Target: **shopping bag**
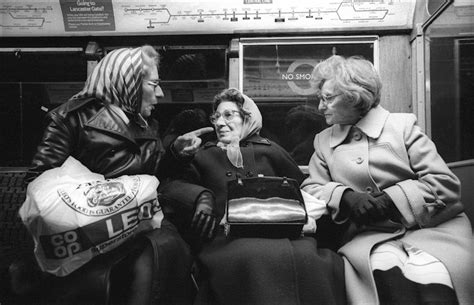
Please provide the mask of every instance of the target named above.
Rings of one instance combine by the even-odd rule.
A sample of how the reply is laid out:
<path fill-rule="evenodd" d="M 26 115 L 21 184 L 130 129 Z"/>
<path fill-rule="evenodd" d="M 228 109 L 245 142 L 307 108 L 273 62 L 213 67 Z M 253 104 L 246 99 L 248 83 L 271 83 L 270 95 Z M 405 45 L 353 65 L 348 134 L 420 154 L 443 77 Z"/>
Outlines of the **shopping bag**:
<path fill-rule="evenodd" d="M 157 199 L 157 188 L 159 183 L 156 177 L 148 175 L 137 175 L 123 176 L 113 179 L 106 179 L 101 175 L 93 173 L 73 157 L 69 157 L 61 167 L 48 170 L 39 176 L 28 185 L 26 199 L 19 211 L 19 215 L 33 237 L 35 245 L 35 256 L 42 270 L 58 276 L 65 276 L 76 270 L 96 256 L 108 252 L 144 231 L 148 231 L 161 226 L 163 215 Z"/>

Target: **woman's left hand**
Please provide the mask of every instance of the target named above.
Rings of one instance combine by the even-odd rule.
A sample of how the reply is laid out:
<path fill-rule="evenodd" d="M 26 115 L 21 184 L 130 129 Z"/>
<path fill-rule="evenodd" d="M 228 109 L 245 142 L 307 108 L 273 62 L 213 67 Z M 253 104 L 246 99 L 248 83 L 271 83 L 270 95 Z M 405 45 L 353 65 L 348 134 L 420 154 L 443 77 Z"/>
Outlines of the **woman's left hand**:
<path fill-rule="evenodd" d="M 348 214 L 351 220 L 360 225 L 366 225 L 391 218 L 398 211 L 390 197 L 384 192 L 374 194 L 370 194 L 363 192 L 356 192 L 348 188 L 343 194 L 341 201 L 341 211 L 346 214 Z"/>
<path fill-rule="evenodd" d="M 401 215 L 390 196 L 386 193 L 385 192 L 381 192 L 372 195 L 375 199 L 377 203 L 377 207 L 379 211 L 380 219 L 376 219 L 379 220 L 383 220 L 390 219 L 398 222 L 400 220 L 401 216 Z"/>
<path fill-rule="evenodd" d="M 196 207 L 194 215 L 192 221 L 191 225 L 191 229 L 197 234 L 205 241 L 211 240 L 214 238 L 217 231 L 217 219 L 214 213 L 215 200 L 212 194 L 208 190 L 201 193 L 196 201 Z"/>

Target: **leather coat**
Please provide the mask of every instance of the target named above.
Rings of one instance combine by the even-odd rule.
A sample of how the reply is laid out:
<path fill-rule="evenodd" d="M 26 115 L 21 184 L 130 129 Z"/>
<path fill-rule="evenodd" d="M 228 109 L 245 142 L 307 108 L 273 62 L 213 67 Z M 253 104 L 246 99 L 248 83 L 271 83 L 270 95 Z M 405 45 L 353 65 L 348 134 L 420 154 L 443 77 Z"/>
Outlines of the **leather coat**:
<path fill-rule="evenodd" d="M 160 160 L 164 151 L 158 132 L 158 122 L 153 119 L 149 120 L 149 125 L 147 129 L 142 128 L 131 119 L 127 125 L 117 112 L 109 105 L 105 105 L 101 100 L 94 98 L 85 98 L 77 100 L 71 100 L 50 111 L 46 118 L 46 127 L 41 141 L 33 158 L 27 180 L 29 181 L 44 171 L 61 165 L 70 156 L 74 157 L 93 172 L 102 174 L 107 178 L 113 178 L 123 175 L 146 174 L 155 174 Z"/>

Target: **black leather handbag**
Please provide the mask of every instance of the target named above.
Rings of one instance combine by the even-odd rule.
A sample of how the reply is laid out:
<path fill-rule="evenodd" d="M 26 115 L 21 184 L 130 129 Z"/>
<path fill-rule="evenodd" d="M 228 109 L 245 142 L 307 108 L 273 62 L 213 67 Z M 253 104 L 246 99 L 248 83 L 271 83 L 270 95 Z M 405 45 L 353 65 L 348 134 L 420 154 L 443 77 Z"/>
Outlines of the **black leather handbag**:
<path fill-rule="evenodd" d="M 226 235 L 229 237 L 252 237 L 275 238 L 299 238 L 302 234 L 302 229 L 307 220 L 307 214 L 303 198 L 297 181 L 286 177 L 256 177 L 254 178 L 239 178 L 228 182 L 228 190 L 226 210 Z"/>

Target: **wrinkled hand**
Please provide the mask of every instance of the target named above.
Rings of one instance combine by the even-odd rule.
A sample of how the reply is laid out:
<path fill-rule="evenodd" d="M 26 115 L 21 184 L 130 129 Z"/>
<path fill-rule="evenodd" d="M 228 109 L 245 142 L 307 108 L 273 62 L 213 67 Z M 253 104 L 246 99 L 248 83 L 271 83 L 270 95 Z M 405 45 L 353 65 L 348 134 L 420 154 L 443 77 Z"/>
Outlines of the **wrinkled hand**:
<path fill-rule="evenodd" d="M 193 218 L 191 224 L 191 229 L 197 234 L 205 241 L 211 240 L 214 238 L 217 231 L 217 219 L 213 212 L 214 212 L 215 200 L 212 194 L 208 191 L 204 191 L 198 198 L 196 201 L 196 207 Z"/>
<path fill-rule="evenodd" d="M 177 137 L 173 144 L 171 149 L 177 154 L 182 157 L 192 156 L 197 152 L 203 140 L 199 137 L 204 134 L 214 131 L 213 127 L 205 127 L 189 132 Z"/>
<path fill-rule="evenodd" d="M 351 220 L 360 225 L 368 224 L 383 220 L 388 218 L 386 208 L 387 202 L 385 197 L 378 199 L 367 193 L 358 192 L 348 189 L 343 194 L 341 201 L 341 212 L 348 216 Z"/>

